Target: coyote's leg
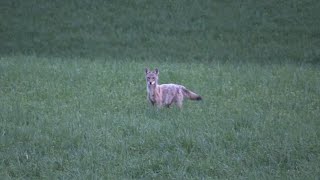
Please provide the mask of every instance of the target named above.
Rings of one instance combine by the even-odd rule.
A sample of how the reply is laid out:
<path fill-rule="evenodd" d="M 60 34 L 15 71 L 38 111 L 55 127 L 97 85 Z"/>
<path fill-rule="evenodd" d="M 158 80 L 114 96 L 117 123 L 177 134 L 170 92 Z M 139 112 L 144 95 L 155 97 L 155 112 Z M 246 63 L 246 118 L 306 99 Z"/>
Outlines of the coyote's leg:
<path fill-rule="evenodd" d="M 159 103 L 156 103 L 156 106 L 160 109 L 163 105 L 160 101 Z"/>
<path fill-rule="evenodd" d="M 179 109 L 182 109 L 182 101 L 177 101 L 176 104 Z"/>

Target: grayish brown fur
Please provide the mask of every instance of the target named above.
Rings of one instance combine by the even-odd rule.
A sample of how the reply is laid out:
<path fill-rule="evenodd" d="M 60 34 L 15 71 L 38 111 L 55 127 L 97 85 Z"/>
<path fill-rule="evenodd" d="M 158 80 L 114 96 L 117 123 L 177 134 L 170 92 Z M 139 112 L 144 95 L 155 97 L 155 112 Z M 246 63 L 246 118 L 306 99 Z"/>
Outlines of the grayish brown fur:
<path fill-rule="evenodd" d="M 176 84 L 163 84 L 159 85 L 158 83 L 159 71 L 156 67 L 155 71 L 150 71 L 147 67 L 145 70 L 146 75 L 147 91 L 147 97 L 149 101 L 152 105 L 156 105 L 158 107 L 167 106 L 165 107 L 170 107 L 170 105 L 175 104 L 180 108 L 182 108 L 182 104 L 185 97 L 191 100 L 202 100 L 201 96 L 200 96 L 193 92 L 185 88 L 184 86 Z"/>

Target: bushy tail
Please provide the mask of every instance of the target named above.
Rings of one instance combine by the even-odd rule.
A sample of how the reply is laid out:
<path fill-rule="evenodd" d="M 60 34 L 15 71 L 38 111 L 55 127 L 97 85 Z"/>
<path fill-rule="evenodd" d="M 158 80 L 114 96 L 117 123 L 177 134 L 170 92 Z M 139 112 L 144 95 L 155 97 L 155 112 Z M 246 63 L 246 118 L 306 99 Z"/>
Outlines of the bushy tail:
<path fill-rule="evenodd" d="M 185 97 L 189 98 L 191 100 L 202 100 L 202 97 L 193 92 L 189 90 L 184 87 L 181 89 L 183 89 L 183 93 Z"/>

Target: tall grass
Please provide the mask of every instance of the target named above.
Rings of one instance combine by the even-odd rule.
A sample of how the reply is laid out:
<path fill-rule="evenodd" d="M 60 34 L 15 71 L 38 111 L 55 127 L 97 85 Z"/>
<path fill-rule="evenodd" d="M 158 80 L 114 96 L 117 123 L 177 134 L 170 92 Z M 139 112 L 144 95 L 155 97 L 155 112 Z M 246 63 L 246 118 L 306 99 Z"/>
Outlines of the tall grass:
<path fill-rule="evenodd" d="M 243 64 L 239 65 L 213 63 L 202 65 L 186 63 L 152 63 L 160 68 L 160 82 L 180 82 L 203 96 L 204 102 L 187 101 L 182 112 L 175 108 L 157 110 L 147 105 L 143 68 L 150 62 L 115 61 L 80 59 L 72 60 L 49 58 L 41 58 L 32 56 L 1 57 L 1 153 L 1 176 L 8 178 L 130 178 L 282 178 L 312 179 L 319 176 L 319 104 L 319 72 L 316 66 L 290 64 L 274 65 Z"/>
<path fill-rule="evenodd" d="M 319 109 L 320 105 L 319 36 L 319 1 L 269 1 L 263 2 L 249 1 L 98 1 L 28 1 L 0 1 L 0 179 L 318 179 L 320 175 Z M 202 102 L 186 101 L 182 112 L 176 108 L 155 109 L 147 103 L 144 75 L 144 67 L 160 68 L 160 83 L 180 83 L 204 97 Z"/>

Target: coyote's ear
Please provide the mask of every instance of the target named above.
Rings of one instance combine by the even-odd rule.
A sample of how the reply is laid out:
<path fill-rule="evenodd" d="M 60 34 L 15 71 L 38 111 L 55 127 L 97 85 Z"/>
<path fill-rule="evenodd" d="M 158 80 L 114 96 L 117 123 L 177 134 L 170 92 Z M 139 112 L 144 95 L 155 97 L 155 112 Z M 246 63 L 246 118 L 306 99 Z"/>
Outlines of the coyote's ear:
<path fill-rule="evenodd" d="M 145 73 L 148 74 L 150 72 L 148 68 L 145 68 Z"/>
<path fill-rule="evenodd" d="M 156 75 L 157 74 L 159 74 L 159 71 L 157 67 L 155 70 Z"/>

